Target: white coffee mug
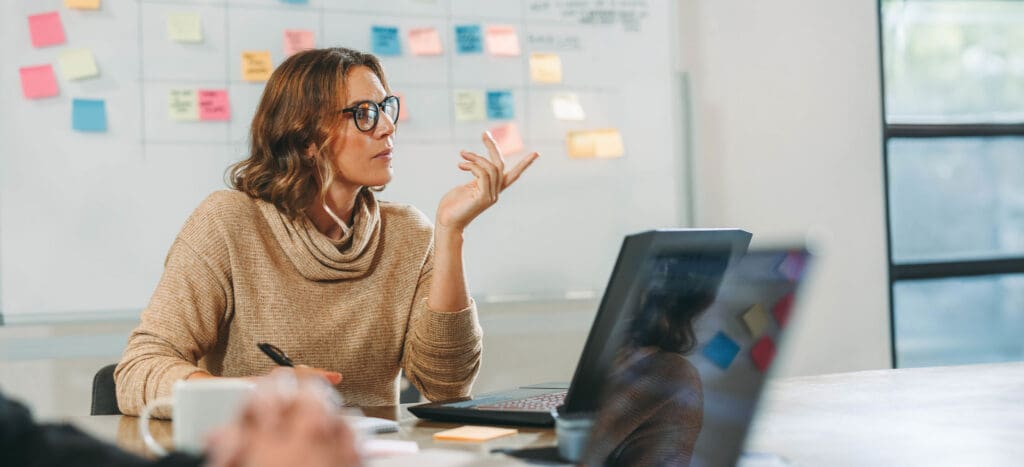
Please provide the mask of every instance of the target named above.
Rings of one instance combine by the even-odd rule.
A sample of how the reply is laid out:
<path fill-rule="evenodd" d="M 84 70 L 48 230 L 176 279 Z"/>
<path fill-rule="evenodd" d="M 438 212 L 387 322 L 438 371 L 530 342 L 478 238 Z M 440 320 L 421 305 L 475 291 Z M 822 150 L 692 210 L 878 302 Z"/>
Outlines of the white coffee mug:
<path fill-rule="evenodd" d="M 228 422 L 233 418 L 255 389 L 255 383 L 243 379 L 227 378 L 217 378 L 175 382 L 172 389 L 172 396 L 154 400 L 147 404 L 139 418 L 139 430 L 144 443 L 151 451 L 160 456 L 166 455 L 167 451 L 154 439 L 149 430 L 149 422 L 152 410 L 160 406 L 172 405 L 172 434 L 174 449 L 198 454 L 202 452 L 206 436 L 214 429 Z"/>

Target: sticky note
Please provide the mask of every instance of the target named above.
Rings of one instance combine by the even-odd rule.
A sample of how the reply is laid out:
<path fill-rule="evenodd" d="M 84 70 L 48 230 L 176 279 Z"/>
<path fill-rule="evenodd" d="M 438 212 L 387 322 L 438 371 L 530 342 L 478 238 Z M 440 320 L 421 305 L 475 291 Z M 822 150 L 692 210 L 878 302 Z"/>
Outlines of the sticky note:
<path fill-rule="evenodd" d="M 487 115 L 489 119 L 509 119 L 514 118 L 514 103 L 511 91 L 501 90 L 487 91 Z"/>
<path fill-rule="evenodd" d="M 462 427 L 441 431 L 433 434 L 434 440 L 465 441 L 480 442 L 511 435 L 517 434 L 519 430 L 507 428 L 488 427 L 480 426 L 462 426 Z"/>
<path fill-rule="evenodd" d="M 789 252 L 780 263 L 777 269 L 782 275 L 791 281 L 795 281 L 801 277 L 805 266 L 805 256 L 799 252 Z"/>
<path fill-rule="evenodd" d="M 783 297 L 773 305 L 772 310 L 772 314 L 775 318 L 780 328 L 783 327 L 788 323 L 794 298 L 793 293 L 791 292 Z"/>
<path fill-rule="evenodd" d="M 399 109 L 398 122 L 404 121 L 408 119 L 408 107 L 407 102 L 403 93 L 394 92 L 394 95 L 399 98 Z"/>
<path fill-rule="evenodd" d="M 417 55 L 442 55 L 443 49 L 441 39 L 437 29 L 432 27 L 426 27 L 422 28 L 414 28 L 409 30 L 408 37 L 409 47 L 412 54 Z"/>
<path fill-rule="evenodd" d="M 523 140 L 515 122 L 493 127 L 489 130 L 496 142 L 503 155 L 510 155 L 522 151 L 524 147 Z"/>
<path fill-rule="evenodd" d="M 481 53 L 483 49 L 481 29 L 480 25 L 459 25 L 455 27 L 456 50 L 459 54 L 468 54 Z"/>
<path fill-rule="evenodd" d="M 585 119 L 585 113 L 576 94 L 572 93 L 563 93 L 554 95 L 551 101 L 552 111 L 555 117 L 560 120 L 573 121 L 581 121 Z"/>
<path fill-rule="evenodd" d="M 516 56 L 520 55 L 520 48 L 517 34 L 515 28 L 508 26 L 499 26 L 491 25 L 486 28 L 485 37 L 485 43 L 489 53 L 496 56 Z"/>
<path fill-rule="evenodd" d="M 75 98 L 72 103 L 72 128 L 75 130 L 89 132 L 105 132 L 107 128 L 105 105 L 104 100 L 84 99 Z"/>
<path fill-rule="evenodd" d="M 756 368 L 762 372 L 767 371 L 776 353 L 776 347 L 774 342 L 770 336 L 764 336 L 755 343 L 750 352 L 752 360 Z"/>
<path fill-rule="evenodd" d="M 61 44 L 65 43 L 65 35 L 61 20 L 58 12 L 54 11 L 53 12 L 43 13 L 28 16 L 29 27 L 31 40 L 33 47 L 42 47 Z"/>
<path fill-rule="evenodd" d="M 300 51 L 307 50 L 315 48 L 314 35 L 313 31 L 307 30 L 284 30 L 283 48 L 285 57 L 290 56 Z"/>
<path fill-rule="evenodd" d="M 58 56 L 58 61 L 63 77 L 68 80 L 78 80 L 98 76 L 99 72 L 92 53 L 89 49 L 79 48 L 62 50 Z"/>
<path fill-rule="evenodd" d="M 64 4 L 66 8 L 72 9 L 91 10 L 98 10 L 100 7 L 100 0 L 64 0 Z"/>
<path fill-rule="evenodd" d="M 175 42 L 190 43 L 199 43 L 203 42 L 203 35 L 200 15 L 193 13 L 171 13 L 167 15 L 166 24 L 168 37 Z"/>
<path fill-rule="evenodd" d="M 371 40 L 373 53 L 382 56 L 397 56 L 401 55 L 401 47 L 398 28 L 387 26 L 372 26 L 371 31 Z"/>
<path fill-rule="evenodd" d="M 621 157 L 624 153 L 624 148 L 620 132 L 612 127 L 607 129 L 575 131 L 570 131 L 567 136 L 567 148 L 570 158 L 608 158 Z"/>
<path fill-rule="evenodd" d="M 724 370 L 730 366 L 740 349 L 738 344 L 723 332 L 720 331 L 703 347 L 702 354 L 715 365 Z"/>
<path fill-rule="evenodd" d="M 196 91 L 192 89 L 171 89 L 168 93 L 168 115 L 172 120 L 181 121 L 199 121 L 199 112 L 198 99 Z"/>
<path fill-rule="evenodd" d="M 223 121 L 230 120 L 230 107 L 228 94 L 226 90 L 198 90 L 199 119 L 203 121 Z"/>
<path fill-rule="evenodd" d="M 458 121 L 476 121 L 483 120 L 487 117 L 486 103 L 486 99 L 483 91 L 475 90 L 457 90 L 454 94 L 454 103 L 455 119 Z"/>
<path fill-rule="evenodd" d="M 770 319 L 767 313 L 760 304 L 755 304 L 742 314 L 742 320 L 753 338 L 758 338 L 768 330 L 770 323 Z"/>
<path fill-rule="evenodd" d="M 550 53 L 532 53 L 530 56 L 530 65 L 531 81 L 538 83 L 560 83 L 562 80 L 562 66 L 560 56 Z"/>
<path fill-rule="evenodd" d="M 51 65 L 47 64 L 45 65 L 23 67 L 19 69 L 21 84 L 24 97 L 31 99 L 35 99 L 55 96 L 59 93 L 56 79 Z"/>
<path fill-rule="evenodd" d="M 253 82 L 262 82 L 268 80 L 273 69 L 270 52 L 268 51 L 242 51 L 241 56 L 242 65 L 241 68 L 243 80 Z"/>

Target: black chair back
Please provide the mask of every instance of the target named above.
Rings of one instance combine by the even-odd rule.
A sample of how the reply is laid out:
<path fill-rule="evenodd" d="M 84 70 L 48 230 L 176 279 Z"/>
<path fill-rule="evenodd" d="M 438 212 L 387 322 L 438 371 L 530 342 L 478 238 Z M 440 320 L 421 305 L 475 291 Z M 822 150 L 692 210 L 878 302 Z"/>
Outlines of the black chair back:
<path fill-rule="evenodd" d="M 114 377 L 114 370 L 117 364 L 116 363 L 107 365 L 98 370 L 94 377 L 93 383 L 92 394 L 91 415 L 120 415 L 121 413 L 118 407 L 116 396 L 116 389 Z"/>

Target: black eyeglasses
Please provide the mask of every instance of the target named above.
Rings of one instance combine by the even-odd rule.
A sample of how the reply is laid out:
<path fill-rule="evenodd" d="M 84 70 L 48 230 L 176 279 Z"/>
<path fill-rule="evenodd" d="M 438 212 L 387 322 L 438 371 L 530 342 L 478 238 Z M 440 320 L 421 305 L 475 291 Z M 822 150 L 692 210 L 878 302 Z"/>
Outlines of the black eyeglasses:
<path fill-rule="evenodd" d="M 351 113 L 356 126 L 360 131 L 367 132 L 372 131 L 376 127 L 382 112 L 391 120 L 392 124 L 397 125 L 400 104 L 398 96 L 388 96 L 379 103 L 368 101 L 360 101 L 351 107 L 340 110 L 344 113 Z"/>

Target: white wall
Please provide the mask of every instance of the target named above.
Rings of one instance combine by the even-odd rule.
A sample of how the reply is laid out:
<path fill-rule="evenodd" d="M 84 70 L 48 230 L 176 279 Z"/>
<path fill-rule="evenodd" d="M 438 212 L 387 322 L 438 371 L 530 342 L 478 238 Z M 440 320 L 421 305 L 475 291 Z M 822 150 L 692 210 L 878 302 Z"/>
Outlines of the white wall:
<path fill-rule="evenodd" d="M 777 375 L 799 375 L 890 367 L 890 352 L 883 189 L 881 115 L 876 3 L 868 0 L 773 1 L 683 0 L 680 4 L 680 67 L 690 78 L 692 145 L 696 178 L 696 223 L 700 226 L 741 226 L 755 233 L 755 243 L 798 238 L 810 230 L 820 242 L 821 256 L 802 301 L 801 316 L 793 326 Z"/>

